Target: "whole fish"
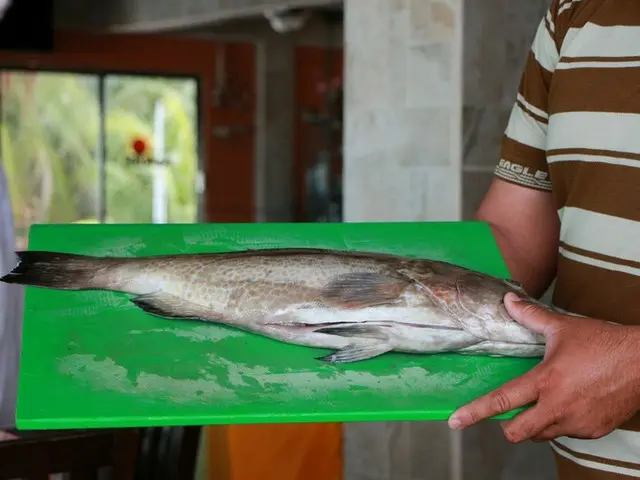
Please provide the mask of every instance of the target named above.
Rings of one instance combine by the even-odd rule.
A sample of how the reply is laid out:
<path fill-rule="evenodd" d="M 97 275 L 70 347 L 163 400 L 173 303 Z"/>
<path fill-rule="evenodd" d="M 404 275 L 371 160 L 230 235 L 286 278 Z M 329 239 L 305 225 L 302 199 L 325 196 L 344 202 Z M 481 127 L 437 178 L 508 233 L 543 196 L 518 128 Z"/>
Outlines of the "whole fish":
<path fill-rule="evenodd" d="M 506 311 L 503 301 L 505 294 L 511 291 L 534 302 L 517 282 L 494 277 L 445 262 L 380 253 L 314 249 L 268 249 L 226 253 L 184 254 L 133 258 L 99 257 L 44 251 L 26 251 L 17 253 L 19 261 L 16 267 L 0 281 L 37 287 L 65 290 L 108 290 L 132 295 L 132 302 L 147 313 L 170 319 L 189 319 L 223 324 L 291 344 L 330 349 L 334 352 L 318 359 L 332 363 L 353 362 L 372 358 L 389 352 L 420 353 L 453 352 L 494 356 L 534 357 L 544 355 L 545 338 L 515 322 Z"/>

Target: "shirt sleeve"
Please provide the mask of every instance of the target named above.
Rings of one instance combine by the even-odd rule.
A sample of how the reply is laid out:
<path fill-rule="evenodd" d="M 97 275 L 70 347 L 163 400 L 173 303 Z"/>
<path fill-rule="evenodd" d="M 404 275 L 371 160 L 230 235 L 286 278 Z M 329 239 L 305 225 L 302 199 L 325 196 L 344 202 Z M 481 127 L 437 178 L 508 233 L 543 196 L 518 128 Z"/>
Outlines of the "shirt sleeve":
<path fill-rule="evenodd" d="M 559 0 L 554 0 L 546 14 L 539 24 L 530 50 L 527 56 L 517 95 L 502 142 L 500 160 L 495 170 L 495 175 L 505 181 L 526 187 L 546 191 L 551 191 L 551 183 L 546 159 L 547 129 L 549 119 L 548 108 L 549 85 L 559 57 L 558 44 L 555 25 Z"/>

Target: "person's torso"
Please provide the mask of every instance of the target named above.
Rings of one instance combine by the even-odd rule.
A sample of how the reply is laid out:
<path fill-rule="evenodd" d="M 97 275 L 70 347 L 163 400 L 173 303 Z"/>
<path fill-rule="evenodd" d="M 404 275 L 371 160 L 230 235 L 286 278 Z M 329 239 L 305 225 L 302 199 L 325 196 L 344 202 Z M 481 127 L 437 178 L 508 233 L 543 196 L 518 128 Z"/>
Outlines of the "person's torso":
<path fill-rule="evenodd" d="M 554 197 L 561 221 L 561 230 L 557 277 L 553 300 L 554 305 L 568 312 L 626 324 L 640 325 L 640 0 L 565 0 L 560 2 L 560 13 L 555 28 L 563 30 L 558 46 L 560 54 L 551 82 L 548 108 L 547 159 Z M 567 479 L 640 478 L 640 415 L 605 438 L 593 441 L 562 438 L 552 443 L 558 459 L 560 478 Z"/>
<path fill-rule="evenodd" d="M 574 5 L 575 13 L 560 45 L 560 58 L 553 75 L 550 89 L 547 157 L 554 196 L 561 220 L 561 239 L 558 271 L 553 302 L 560 308 L 570 312 L 628 324 L 640 324 L 640 3 L 636 0 L 584 0 L 580 2 L 564 2 Z"/>

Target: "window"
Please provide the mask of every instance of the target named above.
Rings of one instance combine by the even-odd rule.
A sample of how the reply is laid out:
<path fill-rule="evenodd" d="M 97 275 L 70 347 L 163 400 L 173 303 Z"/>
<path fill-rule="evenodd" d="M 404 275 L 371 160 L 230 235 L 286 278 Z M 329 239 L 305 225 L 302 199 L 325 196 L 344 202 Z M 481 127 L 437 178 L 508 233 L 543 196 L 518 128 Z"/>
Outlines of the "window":
<path fill-rule="evenodd" d="M 29 226 L 35 223 L 103 222 L 110 223 L 185 223 L 200 221 L 200 158 L 198 140 L 198 82 L 195 78 L 63 72 L 4 70 L 0 73 L 1 102 L 0 158 L 6 173 L 15 217 L 17 248 L 26 249 Z"/>

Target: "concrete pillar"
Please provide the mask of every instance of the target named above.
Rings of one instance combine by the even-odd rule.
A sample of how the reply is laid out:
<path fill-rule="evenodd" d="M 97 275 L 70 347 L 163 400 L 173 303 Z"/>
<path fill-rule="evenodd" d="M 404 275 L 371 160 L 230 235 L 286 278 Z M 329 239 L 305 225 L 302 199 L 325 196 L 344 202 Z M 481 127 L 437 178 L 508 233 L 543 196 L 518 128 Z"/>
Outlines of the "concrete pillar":
<path fill-rule="evenodd" d="M 462 0 L 345 0 L 345 135 L 344 139 L 345 171 L 344 209 L 346 221 L 383 220 L 458 220 L 461 214 L 461 145 L 462 87 L 461 78 L 462 56 Z"/>
<path fill-rule="evenodd" d="M 292 222 L 295 215 L 294 143 L 296 132 L 296 119 L 301 113 L 302 106 L 296 103 L 297 71 L 295 51 L 298 46 L 330 47 L 341 45 L 341 31 L 322 21 L 319 15 L 310 19 L 301 31 L 288 34 L 275 33 L 265 21 L 245 22 L 244 27 L 250 33 L 258 48 L 258 104 L 256 124 L 256 216 L 258 222 Z M 225 29 L 237 32 L 240 28 L 230 25 Z"/>
<path fill-rule="evenodd" d="M 287 222 L 293 220 L 293 150 L 292 143 L 294 135 L 294 86 L 295 82 L 294 53 L 295 45 L 288 37 L 274 34 L 263 35 L 258 42 L 258 70 L 259 74 L 257 123 L 256 166 L 256 221 L 261 222 Z"/>
<path fill-rule="evenodd" d="M 462 111 L 462 35 L 463 21 L 462 0 L 345 0 L 345 72 L 344 201 L 345 221 L 420 221 L 457 220 L 461 219 Z M 456 468 L 452 468 L 449 430 L 444 423 L 418 423 L 350 424 L 345 426 L 345 480 L 388 480 L 417 478 L 444 479 L 455 478 Z"/>
<path fill-rule="evenodd" d="M 486 190 L 499 157 L 500 142 L 515 97 L 522 67 L 537 25 L 550 0 L 511 1 L 507 0 L 345 0 L 345 72 L 344 203 L 345 221 L 430 221 L 470 219 Z M 459 435 L 451 435 L 445 424 L 429 422 L 349 424 L 345 426 L 345 480 L 437 479 L 441 480 L 519 480 L 556 478 L 548 446 L 531 444 L 512 446 L 505 441 L 498 423 L 485 423 Z"/>

